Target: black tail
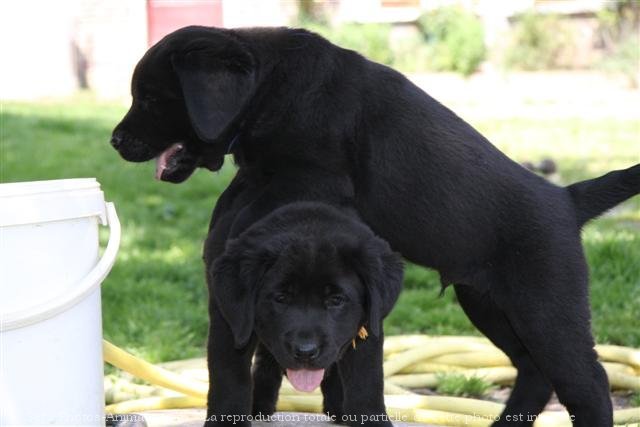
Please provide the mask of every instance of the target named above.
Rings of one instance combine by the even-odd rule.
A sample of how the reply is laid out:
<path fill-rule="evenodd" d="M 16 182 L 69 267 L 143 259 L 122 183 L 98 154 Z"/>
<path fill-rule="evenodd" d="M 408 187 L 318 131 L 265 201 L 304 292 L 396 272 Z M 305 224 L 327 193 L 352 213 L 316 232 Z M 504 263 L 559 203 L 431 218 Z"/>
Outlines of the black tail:
<path fill-rule="evenodd" d="M 602 176 L 597 178 L 576 183 L 567 187 L 575 205 L 578 224 L 581 226 L 590 220 L 600 215 L 611 208 L 631 197 L 640 193 L 640 163 L 627 169 L 610 172 Z"/>

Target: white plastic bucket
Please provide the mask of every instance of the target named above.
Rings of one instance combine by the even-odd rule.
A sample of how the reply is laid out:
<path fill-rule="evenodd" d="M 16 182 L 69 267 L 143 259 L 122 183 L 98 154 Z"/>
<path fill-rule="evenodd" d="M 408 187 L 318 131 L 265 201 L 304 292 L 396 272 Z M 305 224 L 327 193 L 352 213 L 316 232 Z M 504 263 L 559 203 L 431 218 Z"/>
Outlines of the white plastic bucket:
<path fill-rule="evenodd" d="M 0 425 L 104 425 L 103 371 L 100 284 L 113 265 L 120 243 L 120 226 L 113 204 L 105 202 L 99 183 L 94 178 L 0 184 Z M 99 260 L 98 223 L 110 226 L 109 243 Z"/>

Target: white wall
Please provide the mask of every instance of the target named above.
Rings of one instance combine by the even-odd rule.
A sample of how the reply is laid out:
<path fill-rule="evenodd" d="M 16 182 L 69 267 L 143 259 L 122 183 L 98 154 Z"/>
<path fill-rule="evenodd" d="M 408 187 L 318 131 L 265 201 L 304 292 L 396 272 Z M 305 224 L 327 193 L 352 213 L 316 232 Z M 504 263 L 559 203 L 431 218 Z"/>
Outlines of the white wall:
<path fill-rule="evenodd" d="M 222 8 L 223 18 L 223 25 L 228 28 L 258 26 L 286 26 L 290 24 L 292 17 L 295 17 L 297 13 L 297 6 L 295 2 L 290 0 L 223 0 Z"/>
<path fill-rule="evenodd" d="M 1 0 L 0 5 L 0 93 L 1 99 L 52 97 L 69 95 L 76 90 L 76 81 L 74 72 L 71 42 L 74 17 L 79 7 L 79 0 L 52 1 L 32 0 Z"/>
<path fill-rule="evenodd" d="M 84 0 L 77 23 L 76 37 L 89 59 L 89 69 L 88 75 L 90 88 L 101 98 L 120 98 L 129 96 L 131 75 L 135 66 L 147 49 L 147 17 L 145 0 Z"/>
<path fill-rule="evenodd" d="M 131 74 L 135 65 L 147 49 L 146 0 L 0 0 L 0 98 L 5 99 L 29 99 L 68 96 L 77 91 L 78 83 L 73 45 L 77 46 L 87 60 L 87 74 L 89 86 L 102 98 L 117 98 L 128 97 Z"/>

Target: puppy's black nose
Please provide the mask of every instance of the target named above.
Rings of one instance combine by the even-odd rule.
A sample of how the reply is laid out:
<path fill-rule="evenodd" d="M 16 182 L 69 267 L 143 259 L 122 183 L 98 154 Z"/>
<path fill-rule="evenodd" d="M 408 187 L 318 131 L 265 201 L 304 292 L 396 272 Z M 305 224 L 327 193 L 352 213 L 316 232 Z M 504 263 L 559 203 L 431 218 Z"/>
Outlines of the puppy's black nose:
<path fill-rule="evenodd" d="M 122 143 L 124 139 L 121 134 L 117 133 L 114 133 L 112 136 L 111 140 L 111 144 L 114 148 L 118 148 Z"/>
<path fill-rule="evenodd" d="M 297 360 L 303 362 L 308 362 L 312 361 L 318 357 L 320 351 L 318 345 L 314 343 L 303 343 L 297 344 L 294 348 L 294 355 Z"/>

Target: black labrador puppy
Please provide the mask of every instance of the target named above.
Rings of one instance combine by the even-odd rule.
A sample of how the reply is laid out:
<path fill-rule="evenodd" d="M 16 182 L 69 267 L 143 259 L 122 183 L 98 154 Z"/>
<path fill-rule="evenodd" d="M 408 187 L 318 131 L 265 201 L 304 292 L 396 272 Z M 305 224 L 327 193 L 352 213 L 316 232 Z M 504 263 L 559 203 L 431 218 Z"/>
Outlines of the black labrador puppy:
<path fill-rule="evenodd" d="M 240 402 L 248 402 L 251 396 L 252 381 L 237 382 L 238 362 L 243 363 L 242 370 L 247 374 L 256 342 L 258 346 L 254 367 L 252 414 L 257 417 L 274 414 L 283 371 L 296 390 L 311 392 L 322 384 L 325 411 L 337 422 L 355 425 L 391 425 L 385 413 L 382 364 L 382 319 L 389 313 L 399 294 L 402 282 L 402 265 L 399 255 L 393 253 L 387 243 L 377 237 L 357 217 L 355 212 L 315 202 L 298 202 L 285 205 L 253 224 L 236 238 L 228 240 L 224 252 L 214 260 L 210 256 L 219 240 L 213 228 L 205 246 L 210 296 L 232 331 L 237 348 L 242 349 L 243 361 L 236 360 L 237 354 L 228 348 L 216 349 L 225 343 L 211 341 L 212 352 L 217 359 L 212 366 L 213 377 L 212 388 L 230 386 L 221 392 Z M 214 411 L 208 420 L 221 424 L 225 421 L 247 421 L 245 414 Z M 214 319 L 212 328 L 218 327 Z"/>
<path fill-rule="evenodd" d="M 270 415 L 274 410 L 283 368 L 294 386 L 303 391 L 311 390 L 322 380 L 325 410 L 336 422 L 388 426 L 382 394 L 381 322 L 397 298 L 402 280 L 401 266 L 386 242 L 378 238 L 362 223 L 350 201 L 344 180 L 310 166 L 270 195 L 270 210 L 261 203 L 267 181 L 261 179 L 262 172 L 247 168 L 240 170 L 216 203 L 204 249 L 204 259 L 208 271 L 210 332 L 207 353 L 210 382 L 206 425 L 250 425 L 247 415 Z M 318 311 L 319 300 L 301 310 L 301 300 L 275 302 L 291 311 L 283 314 L 281 321 L 275 322 L 277 316 L 270 309 L 275 299 L 294 293 L 317 295 L 320 288 L 336 293 L 336 283 L 346 292 L 350 285 L 364 291 L 364 297 L 350 298 L 351 306 L 343 317 L 341 309 Z M 353 339 L 356 322 L 372 333 L 363 351 L 359 345 L 357 354 L 345 347 L 345 340 Z M 291 350 L 295 353 L 318 341 L 318 359 L 306 365 L 291 360 Z M 314 339 L 307 341 L 309 325 L 317 325 L 327 322 Z M 255 350 L 256 360 L 252 383 L 250 367 Z M 291 288 L 289 292 L 271 291 L 287 286 Z M 254 311 L 247 307 L 255 303 Z"/>
<path fill-rule="evenodd" d="M 575 426 L 612 426 L 612 410 L 606 374 L 597 360 L 590 328 L 587 267 L 579 235 L 583 224 L 640 192 L 640 165 L 565 187 L 556 186 L 512 161 L 464 121 L 391 68 L 369 61 L 355 52 L 338 47 L 319 36 L 301 29 L 223 29 L 188 26 L 167 36 L 147 52 L 134 71 L 132 108 L 114 130 L 111 143 L 129 161 L 157 160 L 157 177 L 168 182 L 183 182 L 197 167 L 220 168 L 225 153 L 232 153 L 241 171 L 246 171 L 252 188 L 260 188 L 251 204 L 246 206 L 236 224 L 250 224 L 253 218 L 273 209 L 273 201 L 289 186 L 296 186 L 300 175 L 312 171 L 318 176 L 306 189 L 311 192 L 328 176 L 340 182 L 339 191 L 373 230 L 410 261 L 438 270 L 443 286 L 453 284 L 461 306 L 476 326 L 510 357 L 519 374 L 503 415 L 522 414 L 513 420 L 530 420 L 544 408 L 554 389 L 573 417 Z M 532 425 L 530 421 L 510 421 L 504 415 L 494 425 Z"/>

